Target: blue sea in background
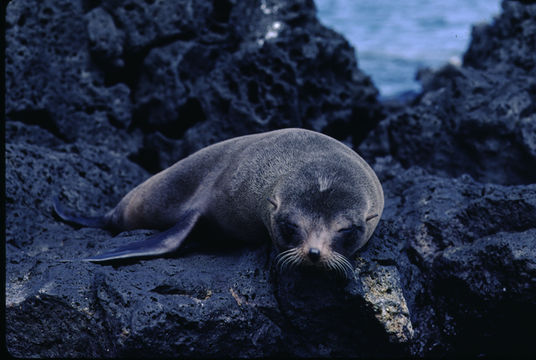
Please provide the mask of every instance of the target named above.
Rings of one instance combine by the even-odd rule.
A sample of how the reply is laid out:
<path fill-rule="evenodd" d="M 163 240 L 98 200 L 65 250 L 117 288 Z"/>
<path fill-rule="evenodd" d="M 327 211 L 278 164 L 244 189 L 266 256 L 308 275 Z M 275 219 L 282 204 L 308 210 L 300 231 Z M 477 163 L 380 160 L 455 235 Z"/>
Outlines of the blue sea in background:
<path fill-rule="evenodd" d="M 416 71 L 422 67 L 437 68 L 448 62 L 461 63 L 461 58 L 470 41 L 472 23 L 491 22 L 494 16 L 500 14 L 500 0 L 494 0 L 353 0 L 315 0 L 318 10 L 318 15 L 322 23 L 344 35 L 349 42 L 356 48 L 359 67 L 370 76 L 380 91 L 381 97 L 389 97 L 409 91 L 420 91 L 420 85 L 415 79 Z"/>

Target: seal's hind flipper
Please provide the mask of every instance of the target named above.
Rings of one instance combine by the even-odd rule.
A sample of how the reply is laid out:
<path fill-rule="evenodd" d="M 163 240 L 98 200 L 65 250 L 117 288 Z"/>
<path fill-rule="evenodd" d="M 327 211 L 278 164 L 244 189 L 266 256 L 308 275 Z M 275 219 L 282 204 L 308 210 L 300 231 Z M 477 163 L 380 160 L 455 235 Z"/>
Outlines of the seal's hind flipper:
<path fill-rule="evenodd" d="M 86 261 L 97 262 L 104 262 L 114 260 L 130 258 L 149 257 L 165 254 L 177 250 L 195 225 L 201 213 L 196 210 L 190 210 L 183 214 L 178 223 L 171 228 L 167 230 L 152 236 L 144 240 L 125 245 L 108 252 L 93 257 L 82 259 Z"/>
<path fill-rule="evenodd" d="M 92 217 L 86 217 L 74 215 L 66 211 L 57 198 L 56 198 L 54 202 L 53 208 L 56 215 L 63 221 L 72 225 L 87 227 L 100 228 L 105 228 L 107 224 L 106 223 L 104 216 Z"/>

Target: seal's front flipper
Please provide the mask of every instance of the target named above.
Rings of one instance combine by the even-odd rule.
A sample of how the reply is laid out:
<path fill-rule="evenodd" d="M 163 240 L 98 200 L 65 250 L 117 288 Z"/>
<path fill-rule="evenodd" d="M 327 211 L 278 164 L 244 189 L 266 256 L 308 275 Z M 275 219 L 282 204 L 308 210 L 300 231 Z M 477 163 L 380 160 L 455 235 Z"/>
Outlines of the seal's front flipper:
<path fill-rule="evenodd" d="M 200 216 L 200 212 L 196 210 L 190 210 L 183 214 L 178 223 L 171 228 L 167 230 L 152 236 L 144 240 L 125 245 L 108 252 L 92 257 L 84 259 L 85 261 L 98 262 L 103 262 L 121 259 L 156 256 L 172 252 L 178 249 L 184 240 L 193 228 Z"/>
<path fill-rule="evenodd" d="M 86 217 L 74 215 L 69 213 L 61 204 L 57 198 L 56 198 L 53 205 L 54 212 L 61 220 L 69 224 L 78 226 L 98 228 L 106 228 L 107 223 L 104 216 L 94 217 Z"/>

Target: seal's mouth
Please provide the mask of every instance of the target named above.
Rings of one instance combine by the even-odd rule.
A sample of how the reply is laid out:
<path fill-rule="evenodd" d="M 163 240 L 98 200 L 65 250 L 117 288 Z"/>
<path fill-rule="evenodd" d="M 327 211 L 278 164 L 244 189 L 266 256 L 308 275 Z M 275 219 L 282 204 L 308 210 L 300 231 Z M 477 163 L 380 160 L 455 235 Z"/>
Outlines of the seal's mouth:
<path fill-rule="evenodd" d="M 311 256 L 306 256 L 301 248 L 295 247 L 278 254 L 275 259 L 276 266 L 279 272 L 282 272 L 300 266 L 313 266 L 325 269 L 325 270 L 332 271 L 345 278 L 349 279 L 354 277 L 354 268 L 345 256 L 335 251 L 330 251 L 329 255 L 320 256 L 315 260 L 316 254 L 311 260 Z"/>

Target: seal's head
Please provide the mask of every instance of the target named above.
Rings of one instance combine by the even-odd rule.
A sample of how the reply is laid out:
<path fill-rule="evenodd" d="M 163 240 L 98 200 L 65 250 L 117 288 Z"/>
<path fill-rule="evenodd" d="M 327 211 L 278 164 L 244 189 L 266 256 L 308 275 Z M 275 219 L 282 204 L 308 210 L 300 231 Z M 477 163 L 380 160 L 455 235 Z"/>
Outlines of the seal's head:
<path fill-rule="evenodd" d="M 270 208 L 269 229 L 273 242 L 279 253 L 276 259 L 278 266 L 281 270 L 299 265 L 317 266 L 338 272 L 344 276 L 350 276 L 354 269 L 349 259 L 367 242 L 377 223 L 376 219 L 380 214 L 372 213 L 366 196 L 360 193 L 358 185 L 352 175 L 344 171 L 316 171 L 307 168 L 307 175 L 303 170 L 295 176 L 287 177 L 274 190 L 272 195 L 267 199 Z"/>

